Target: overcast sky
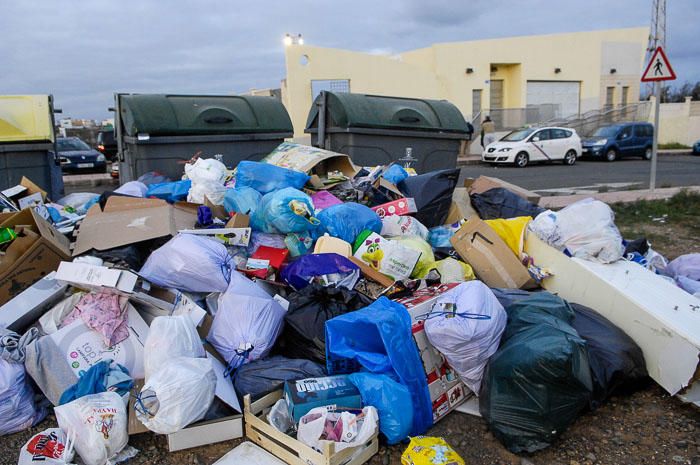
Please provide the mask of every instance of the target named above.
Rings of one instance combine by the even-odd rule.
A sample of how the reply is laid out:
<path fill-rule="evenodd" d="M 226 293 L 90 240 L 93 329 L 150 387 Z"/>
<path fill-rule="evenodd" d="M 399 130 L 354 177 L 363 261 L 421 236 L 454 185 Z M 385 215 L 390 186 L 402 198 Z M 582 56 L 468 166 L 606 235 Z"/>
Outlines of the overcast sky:
<path fill-rule="evenodd" d="M 381 53 L 395 53 L 439 42 L 624 27 L 649 26 L 652 0 L 355 0 L 342 2 L 316 0 L 288 1 L 180 0 L 114 0 L 110 1 L 0 0 L 0 94 L 52 93 L 65 116 L 101 119 L 112 115 L 106 109 L 113 104 L 113 92 L 234 93 L 254 88 L 277 87 L 284 76 L 284 56 L 282 38 L 286 32 L 302 33 L 307 44 Z M 681 81 L 700 81 L 700 44 L 697 33 L 700 17 L 699 0 L 668 0 L 668 55 Z"/>

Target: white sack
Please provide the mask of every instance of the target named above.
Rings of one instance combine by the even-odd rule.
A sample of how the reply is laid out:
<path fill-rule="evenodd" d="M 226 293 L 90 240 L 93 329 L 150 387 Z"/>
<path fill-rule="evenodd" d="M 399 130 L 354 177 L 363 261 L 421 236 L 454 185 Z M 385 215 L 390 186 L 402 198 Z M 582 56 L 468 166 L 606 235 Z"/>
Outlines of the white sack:
<path fill-rule="evenodd" d="M 624 253 L 624 247 L 622 243 L 622 237 L 614 222 L 614 213 L 608 205 L 602 202 L 591 198 L 587 198 L 570 205 L 558 212 L 546 211 L 537 216 L 529 225 L 529 229 L 535 233 L 540 239 L 561 250 L 567 249 L 574 257 L 602 263 L 612 263 L 622 258 Z"/>
<path fill-rule="evenodd" d="M 216 205 L 222 205 L 225 191 L 224 183 L 227 173 L 226 168 L 224 164 L 215 159 L 206 159 L 198 158 L 194 164 L 185 164 L 185 173 L 187 177 L 192 183 L 187 198 L 188 202 L 203 204 L 206 195 Z"/>
<path fill-rule="evenodd" d="M 158 316 L 152 321 L 147 339 L 144 345 L 144 357 L 145 379 L 147 380 L 169 360 L 178 357 L 201 358 L 206 357 L 204 348 L 195 326 L 189 315 L 179 315 L 177 316 Z"/>
<path fill-rule="evenodd" d="M 382 218 L 382 226 L 381 235 L 385 237 L 402 236 L 418 236 L 427 241 L 429 236 L 429 230 L 415 218 L 410 216 L 389 215 Z"/>
<path fill-rule="evenodd" d="M 127 408 L 121 396 L 115 392 L 105 392 L 79 398 L 72 402 L 54 408 L 59 427 L 70 437 L 75 439 L 75 449 L 86 465 L 102 465 L 114 463 L 121 460 L 120 452 L 126 447 L 128 442 L 127 425 Z"/>
<path fill-rule="evenodd" d="M 231 369 L 237 368 L 245 363 L 266 356 L 274 344 L 282 329 L 285 312 L 284 308 L 260 287 L 238 272 L 233 272 L 228 289 L 219 298 L 217 312 L 207 339 L 225 360 Z"/>
<path fill-rule="evenodd" d="M 59 428 L 51 428 L 38 433 L 30 438 L 21 449 L 17 465 L 70 465 L 74 456 L 73 445 L 68 442 L 67 435 Z"/>
<path fill-rule="evenodd" d="M 46 410 L 34 404 L 34 393 L 27 381 L 24 364 L 18 363 L 12 363 L 0 358 L 0 436 L 7 435 L 26 430 L 43 419 L 46 415 Z"/>
<path fill-rule="evenodd" d="M 457 373 L 470 390 L 478 394 L 484 370 L 489 358 L 497 351 L 507 320 L 507 314 L 491 290 L 479 280 L 473 280 L 459 285 L 439 297 L 432 310 L 437 315 L 428 317 L 425 321 L 425 330 L 429 341 L 437 350 L 443 354 L 450 365 Z M 457 317 L 441 313 L 446 305 L 455 304 Z M 488 319 L 466 318 L 457 315 L 467 313 L 485 315 Z"/>
<path fill-rule="evenodd" d="M 181 430 L 190 424 L 203 418 L 213 401 L 216 385 L 216 377 L 211 360 L 204 358 L 180 358 L 171 358 L 146 381 L 139 395 L 139 400 L 136 404 L 136 414 L 138 419 L 150 430 L 160 434 L 170 434 Z"/>

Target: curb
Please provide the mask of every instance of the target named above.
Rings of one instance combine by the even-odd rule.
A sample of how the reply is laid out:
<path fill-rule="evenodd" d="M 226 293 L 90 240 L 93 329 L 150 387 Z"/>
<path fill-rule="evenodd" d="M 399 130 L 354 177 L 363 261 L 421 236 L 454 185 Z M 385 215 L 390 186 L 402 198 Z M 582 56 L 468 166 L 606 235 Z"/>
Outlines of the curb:
<path fill-rule="evenodd" d="M 486 164 L 481 161 L 481 155 L 474 155 L 467 157 L 461 157 L 457 159 L 457 166 L 462 166 L 475 165 Z M 682 149 L 680 150 L 667 150 L 659 151 L 656 155 L 665 157 L 670 156 L 691 156 L 693 152 L 689 149 Z"/>
<path fill-rule="evenodd" d="M 76 179 L 69 176 L 63 176 L 63 182 L 64 186 L 71 187 L 94 187 L 110 185 L 118 185 L 119 183 L 117 179 L 108 178 L 86 179 Z"/>

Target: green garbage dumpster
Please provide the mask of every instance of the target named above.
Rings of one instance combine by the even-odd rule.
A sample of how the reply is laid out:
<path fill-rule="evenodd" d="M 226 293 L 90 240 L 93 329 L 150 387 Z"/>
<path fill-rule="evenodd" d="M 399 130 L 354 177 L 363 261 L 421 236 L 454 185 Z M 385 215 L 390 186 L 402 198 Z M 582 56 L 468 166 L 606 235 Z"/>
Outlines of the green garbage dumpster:
<path fill-rule="evenodd" d="M 232 168 L 243 160 L 260 160 L 293 133 L 291 121 L 286 110 L 280 101 L 274 97 L 143 94 L 115 94 L 115 130 L 117 141 L 120 179 L 122 183 L 136 179 L 147 172 L 156 171 L 176 180 L 183 175 L 185 162 L 201 151 L 201 157 L 210 158 L 221 153 L 227 167 Z"/>
<path fill-rule="evenodd" d="M 348 155 L 360 166 L 373 166 L 386 164 L 402 159 L 414 159 L 411 165 L 419 173 L 455 167 L 462 141 L 471 140 L 473 129 L 454 105 L 446 101 L 328 92 L 323 91 L 316 99 L 308 115 L 305 132 L 310 134 L 312 145 Z"/>
<path fill-rule="evenodd" d="M 56 158 L 53 109 L 53 97 L 49 95 L 0 95 L 0 191 L 18 185 L 24 175 L 46 192 L 53 200 L 58 199 L 63 194 L 63 184 L 60 166 Z"/>

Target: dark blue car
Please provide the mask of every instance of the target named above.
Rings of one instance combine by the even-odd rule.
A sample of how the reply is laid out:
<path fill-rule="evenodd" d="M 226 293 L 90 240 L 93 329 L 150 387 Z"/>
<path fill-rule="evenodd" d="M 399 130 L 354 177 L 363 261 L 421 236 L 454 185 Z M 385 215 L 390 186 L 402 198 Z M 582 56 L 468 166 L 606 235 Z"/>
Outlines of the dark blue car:
<path fill-rule="evenodd" d="M 601 127 L 591 136 L 582 140 L 583 157 L 592 157 L 602 159 L 611 162 L 625 156 L 638 156 L 647 160 L 651 160 L 654 131 L 653 125 L 649 123 L 620 123 L 612 125 Z"/>
<path fill-rule="evenodd" d="M 57 138 L 57 148 L 62 170 L 74 172 L 79 171 L 105 172 L 106 168 L 106 160 L 105 155 L 90 147 L 78 137 Z"/>
<path fill-rule="evenodd" d="M 692 149 L 692 154 L 695 155 L 700 155 L 700 141 L 698 141 L 694 143 Z"/>

